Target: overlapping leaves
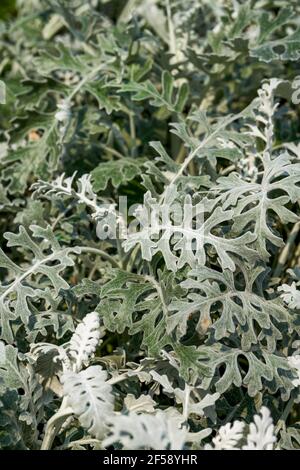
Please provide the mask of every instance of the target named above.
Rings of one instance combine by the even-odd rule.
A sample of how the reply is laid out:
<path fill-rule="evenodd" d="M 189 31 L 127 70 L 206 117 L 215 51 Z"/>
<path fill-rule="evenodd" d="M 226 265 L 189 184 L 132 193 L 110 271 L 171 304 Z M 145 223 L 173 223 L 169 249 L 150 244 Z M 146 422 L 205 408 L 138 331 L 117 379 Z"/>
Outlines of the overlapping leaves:
<path fill-rule="evenodd" d="M 221 272 L 205 267 L 189 271 L 190 278 L 182 282 L 181 286 L 187 289 L 187 297 L 183 300 L 174 300 L 168 308 L 173 312 L 168 321 L 168 330 L 178 329 L 178 337 L 186 334 L 188 320 L 194 315 L 197 317 L 198 323 L 196 327 L 200 334 L 204 326 L 204 333 L 210 326 L 214 331 L 214 336 L 217 341 L 225 337 L 230 333 L 238 332 L 243 350 L 249 350 L 252 344 L 256 344 L 260 341 L 267 341 L 268 351 L 273 352 L 276 348 L 276 340 L 281 340 L 280 323 L 282 328 L 286 327 L 292 321 L 289 313 L 279 298 L 270 301 L 264 297 L 261 286 L 262 280 L 260 275 L 263 269 L 259 268 L 250 272 L 244 267 L 235 275 L 228 270 Z M 259 325 L 260 332 L 256 331 Z"/>

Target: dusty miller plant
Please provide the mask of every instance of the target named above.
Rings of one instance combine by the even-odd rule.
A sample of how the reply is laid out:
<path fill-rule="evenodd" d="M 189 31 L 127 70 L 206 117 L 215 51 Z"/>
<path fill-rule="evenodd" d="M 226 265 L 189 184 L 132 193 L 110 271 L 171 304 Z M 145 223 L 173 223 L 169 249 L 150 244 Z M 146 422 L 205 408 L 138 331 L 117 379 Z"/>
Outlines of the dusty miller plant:
<path fill-rule="evenodd" d="M 0 261 L 0 448 L 5 449 L 134 449 L 267 450 L 299 448 L 300 327 L 299 214 L 300 182 L 299 106 L 295 101 L 300 53 L 299 5 L 297 1 L 260 1 L 94 0 L 84 1 L 42 0 L 16 0 L 11 8 L 0 10 L 1 78 L 7 95 L 0 109 L 0 202 L 1 238 Z"/>

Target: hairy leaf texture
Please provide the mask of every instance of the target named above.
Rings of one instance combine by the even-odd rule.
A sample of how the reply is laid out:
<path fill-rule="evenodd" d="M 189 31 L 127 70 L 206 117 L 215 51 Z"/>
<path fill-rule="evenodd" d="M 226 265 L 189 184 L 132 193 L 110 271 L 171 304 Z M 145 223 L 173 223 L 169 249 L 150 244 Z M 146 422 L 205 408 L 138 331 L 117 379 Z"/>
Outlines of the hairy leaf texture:
<path fill-rule="evenodd" d="M 74 362 L 74 368 L 76 372 L 80 371 L 83 365 L 87 363 L 94 353 L 99 343 L 100 338 L 101 334 L 100 329 L 100 322 L 99 315 L 95 312 L 86 315 L 81 323 L 77 327 L 72 337 L 68 348 L 68 352 Z"/>
<path fill-rule="evenodd" d="M 44 400 L 42 387 L 31 365 L 27 363 L 24 356 L 18 355 L 17 349 L 8 344 L 3 350 L 0 360 L 0 376 L 4 383 L 4 386 L 11 390 L 22 390 L 23 394 L 18 399 L 16 404 L 18 409 L 16 420 L 17 427 L 21 433 L 25 432 L 28 433 L 26 440 L 29 446 L 37 447 L 37 440 L 38 432 L 37 427 L 43 416 L 43 410 Z M 24 423 L 25 429 L 21 432 L 21 423 Z"/>
<path fill-rule="evenodd" d="M 266 246 L 267 241 L 277 246 L 282 246 L 282 240 L 272 229 L 274 214 L 282 223 L 297 222 L 298 216 L 285 206 L 290 202 L 295 203 L 300 199 L 300 163 L 292 163 L 292 159 L 286 152 L 276 157 L 272 158 L 266 153 L 263 160 L 263 173 L 260 183 L 243 181 L 237 174 L 232 174 L 226 177 L 222 177 L 218 179 L 217 190 L 220 194 L 212 204 L 221 203 L 224 210 L 234 209 L 234 224 L 232 228 L 234 232 L 239 233 L 245 228 L 251 229 L 255 235 L 258 248 L 261 254 L 265 257 L 269 256 Z"/>
<path fill-rule="evenodd" d="M 186 384 L 184 390 L 179 388 L 175 388 L 170 382 L 166 375 L 160 376 L 156 371 L 152 371 L 151 375 L 155 381 L 159 383 L 162 387 L 164 391 L 168 396 L 170 395 L 175 397 L 177 403 L 180 403 L 184 407 L 186 416 L 194 415 L 203 416 L 211 416 L 210 412 L 213 408 L 216 402 L 220 397 L 219 393 L 209 394 L 205 394 L 200 400 L 199 398 L 203 393 L 200 387 L 192 387 Z"/>
<path fill-rule="evenodd" d="M 121 184 L 125 184 L 129 181 L 133 179 L 140 174 L 144 163 L 144 159 L 133 159 L 128 157 L 123 159 L 119 161 L 111 161 L 113 162 L 102 163 L 92 171 L 92 175 L 93 187 L 94 191 L 100 191 L 106 189 L 109 182 L 111 180 L 113 186 L 116 188 Z"/>
<path fill-rule="evenodd" d="M 176 284 L 172 273 L 161 274 L 159 283 L 150 276 L 146 277 L 127 273 L 115 269 L 113 279 L 103 286 L 101 295 L 102 299 L 97 308 L 106 328 L 110 331 L 117 331 L 120 335 L 127 328 L 131 335 L 142 334 L 142 343 L 146 349 L 148 354 L 158 356 L 169 344 L 174 349 L 175 355 L 180 365 L 180 374 L 187 379 L 190 375 L 195 378 L 199 372 L 199 363 L 201 356 L 194 346 L 186 346 L 177 341 L 175 337 L 167 332 L 168 305 L 172 296 L 180 296 L 182 291 Z"/>
<path fill-rule="evenodd" d="M 40 177 L 46 174 L 51 174 L 56 170 L 61 151 L 58 129 L 58 124 L 53 115 L 48 114 L 44 115 L 40 114 L 34 117 L 31 117 L 26 126 L 23 127 L 23 135 L 20 135 L 19 141 L 15 142 L 7 155 L 1 160 L 5 167 L 2 173 L 2 180 L 9 181 L 8 188 L 8 192 L 20 194 L 25 190 L 32 177 Z"/>
<path fill-rule="evenodd" d="M 182 449 L 184 445 L 186 437 L 186 431 L 179 428 L 179 424 L 176 419 L 169 417 L 161 411 L 153 415 L 131 413 L 127 416 L 122 415 L 111 421 L 110 427 L 111 435 L 106 438 L 103 443 L 105 447 L 109 446 L 115 443 L 121 443 L 123 450 L 140 449 L 150 449 L 157 450 L 161 449 L 176 450 Z"/>
<path fill-rule="evenodd" d="M 205 376 L 201 385 L 206 389 L 214 383 L 217 391 L 222 394 L 233 385 L 237 387 L 246 386 L 248 394 L 253 397 L 261 390 L 265 387 L 272 393 L 281 392 L 282 400 L 287 400 L 294 387 L 293 382 L 295 376 L 290 367 L 287 358 L 275 354 L 269 353 L 266 350 L 245 352 L 237 348 L 230 348 L 219 343 L 212 346 L 200 346 L 198 351 L 203 353 L 203 360 L 206 365 Z M 246 359 L 246 364 L 242 359 Z"/>
<path fill-rule="evenodd" d="M 300 252 L 299 247 L 300 225 L 300 70 L 300 1 L 229 0 L 87 0 L 2 0 L 0 10 L 0 227 L 0 449 L 106 450 L 267 450 L 300 448 L 299 416 L 300 388 Z"/>
<path fill-rule="evenodd" d="M 63 71 L 67 71 L 78 75 L 78 81 L 70 85 L 70 90 L 67 96 L 69 100 L 75 96 L 77 92 L 88 92 L 96 98 L 100 109 L 104 108 L 108 114 L 119 107 L 118 103 L 119 99 L 116 95 L 111 97 L 106 78 L 108 73 L 113 73 L 114 76 L 118 71 L 118 63 L 111 57 L 99 62 L 92 55 L 85 53 L 78 55 L 73 55 L 69 48 L 66 47 L 62 44 L 58 44 L 55 54 L 43 53 L 40 58 L 35 59 L 35 64 L 38 68 L 40 75 L 48 77 L 52 77 L 54 72 Z M 96 80 L 100 76 L 102 78 Z"/>
<path fill-rule="evenodd" d="M 220 428 L 216 437 L 215 436 L 212 440 L 213 447 L 209 443 L 205 447 L 206 450 L 231 450 L 237 447 L 238 443 L 243 437 L 243 432 L 245 423 L 238 421 L 233 422 L 235 423 L 228 423 Z"/>
<path fill-rule="evenodd" d="M 299 283 L 299 281 L 296 285 L 295 280 L 290 286 L 286 284 L 284 284 L 277 289 L 281 291 L 282 292 L 281 297 L 288 306 L 289 308 L 294 309 L 300 309 L 300 290 L 296 287 Z"/>
<path fill-rule="evenodd" d="M 129 234 L 127 239 L 122 243 L 126 252 L 136 245 L 140 245 L 143 258 L 149 262 L 156 253 L 160 252 L 164 258 L 167 268 L 175 272 L 187 264 L 192 268 L 205 265 L 207 258 L 205 247 L 208 245 L 213 248 L 223 269 L 235 270 L 235 264 L 231 256 L 232 253 L 247 258 L 250 262 L 256 259 L 256 252 L 247 246 L 256 238 L 249 232 L 235 238 L 229 238 L 225 237 L 223 225 L 231 221 L 234 213 L 233 211 L 224 211 L 219 207 L 204 221 L 205 206 L 201 203 L 193 205 L 191 197 L 187 195 L 182 202 L 183 209 L 178 211 L 178 195 L 175 186 L 171 185 L 167 190 L 164 207 L 147 192 L 144 198 L 144 206 L 137 213 L 137 218 L 141 228 L 135 233 Z M 194 223 L 198 223 L 198 227 L 194 229 Z"/>
<path fill-rule="evenodd" d="M 114 399 L 110 385 L 106 383 L 107 373 L 99 366 L 91 366 L 79 373 L 68 371 L 64 373 L 61 380 L 63 384 L 64 395 L 68 397 L 68 403 L 72 408 L 77 416 L 81 424 L 89 433 L 98 438 L 102 437 L 109 419 L 113 412 L 113 407 Z"/>
<path fill-rule="evenodd" d="M 212 440 L 213 447 L 210 443 L 205 446 L 205 450 L 233 450 L 231 449 L 240 450 L 273 450 L 277 439 L 276 438 L 274 432 L 274 426 L 269 409 L 263 406 L 260 410 L 260 413 L 254 416 L 254 422 L 250 423 L 247 435 L 247 444 L 240 447 L 244 437 L 245 423 L 240 421 L 234 421 L 232 424 L 228 423 L 220 428 L 216 437 L 215 436 Z"/>
<path fill-rule="evenodd" d="M 300 55 L 300 31 L 298 28 L 294 33 L 287 36 L 279 40 L 269 41 L 261 45 L 254 48 L 250 51 L 250 55 L 259 59 L 265 62 L 269 62 L 280 59 L 283 60 L 291 60 L 295 61 L 299 59 Z M 277 52 L 276 47 L 277 49 L 279 45 L 283 48 L 283 52 Z"/>
<path fill-rule="evenodd" d="M 97 197 L 97 195 L 94 191 L 91 181 L 91 175 L 87 174 L 82 175 L 76 182 L 76 188 L 73 187 L 74 180 L 76 175 L 70 177 L 66 177 L 63 173 L 55 180 L 51 182 L 43 181 L 40 180 L 33 185 L 32 188 L 36 197 L 40 197 L 42 196 L 48 199 L 59 199 L 63 196 L 66 200 L 73 199 L 79 203 L 83 204 L 91 211 L 93 219 L 98 220 L 102 218 L 107 209 L 100 206 L 100 201 Z M 113 208 L 114 204 L 112 204 Z"/>

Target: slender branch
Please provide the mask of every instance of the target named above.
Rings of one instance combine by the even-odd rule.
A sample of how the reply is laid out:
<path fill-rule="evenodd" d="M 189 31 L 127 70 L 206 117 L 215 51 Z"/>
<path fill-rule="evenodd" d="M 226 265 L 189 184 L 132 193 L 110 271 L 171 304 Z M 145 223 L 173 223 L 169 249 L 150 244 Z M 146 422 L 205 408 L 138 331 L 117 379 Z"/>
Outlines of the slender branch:
<path fill-rule="evenodd" d="M 60 429 L 62 425 L 69 416 L 73 414 L 72 408 L 67 405 L 67 397 L 64 397 L 59 410 L 51 417 L 47 423 L 43 440 L 41 447 L 41 450 L 47 450 L 51 449 L 54 440 Z"/>
<path fill-rule="evenodd" d="M 129 117 L 130 132 L 131 140 L 131 156 L 133 157 L 135 156 L 136 146 L 136 133 L 135 126 L 134 115 L 131 111 L 128 115 Z"/>
<path fill-rule="evenodd" d="M 176 61 L 178 60 L 177 53 L 177 48 L 175 31 L 172 19 L 172 15 L 171 11 L 170 0 L 166 0 L 166 4 L 167 18 L 168 23 L 169 43 L 169 47 L 171 54 L 175 55 Z"/>
<path fill-rule="evenodd" d="M 102 69 L 103 69 L 103 63 L 102 63 L 96 67 L 81 80 L 78 84 L 73 90 L 71 94 L 67 97 L 67 101 L 68 99 L 69 103 L 72 99 L 85 84 L 89 81 Z"/>
<path fill-rule="evenodd" d="M 98 268 L 97 264 L 95 263 L 91 270 L 89 274 L 88 279 L 91 280 L 93 279 L 94 275 Z"/>
<path fill-rule="evenodd" d="M 300 222 L 296 222 L 291 231 L 288 238 L 287 242 L 284 247 L 279 257 L 277 265 L 273 277 L 279 277 L 287 261 L 291 255 L 292 253 L 292 247 L 295 242 L 297 236 L 300 229 Z"/>
<path fill-rule="evenodd" d="M 38 261 L 34 264 L 26 271 L 20 275 L 21 276 L 15 278 L 15 279 L 12 283 L 8 285 L 6 290 L 1 294 L 0 298 L 0 302 L 3 302 L 6 297 L 12 292 L 13 292 L 18 285 L 22 283 L 22 281 L 32 274 L 35 274 L 38 269 L 42 266 L 47 264 L 48 262 L 53 260 L 54 259 L 58 259 L 60 254 L 64 255 L 66 250 L 65 249 L 61 249 L 61 250 L 53 252 L 52 254 Z M 72 251 L 72 249 L 70 250 L 68 251 Z"/>
<path fill-rule="evenodd" d="M 64 218 L 68 212 L 69 211 L 73 208 L 72 207 L 71 208 L 69 204 L 63 212 L 59 213 L 55 220 L 54 221 L 51 226 L 52 231 L 54 231 L 55 227 L 56 227 L 60 220 Z"/>
<path fill-rule="evenodd" d="M 74 441 L 71 442 L 66 445 L 59 447 L 60 450 L 67 449 L 74 447 L 74 445 L 82 445 L 80 446 L 95 444 L 100 444 L 101 446 L 101 441 L 97 440 L 99 439 L 88 438 L 84 439 L 85 438 Z"/>
<path fill-rule="evenodd" d="M 124 265 L 126 269 L 126 271 L 130 272 L 132 271 L 136 260 L 140 252 L 140 246 L 137 244 L 132 250 L 127 253 L 124 259 Z"/>
<path fill-rule="evenodd" d="M 236 166 L 237 165 L 233 164 L 227 167 L 222 170 L 221 170 L 220 174 L 223 176 L 227 175 L 233 171 L 235 170 Z"/>
<path fill-rule="evenodd" d="M 114 377 L 108 380 L 107 383 L 111 385 L 113 385 L 120 382 L 125 380 L 129 377 L 127 372 L 117 377 Z"/>
<path fill-rule="evenodd" d="M 139 374 L 138 373 L 141 369 L 142 371 L 142 367 L 138 367 L 135 371 L 130 371 L 131 373 L 130 375 L 126 372 L 116 377 L 113 377 L 107 381 L 108 384 L 113 385 L 120 382 Z"/>
<path fill-rule="evenodd" d="M 184 144 L 182 143 L 180 147 L 179 151 L 175 160 L 175 161 L 177 164 L 181 164 L 184 160 L 185 155 L 186 151 Z"/>
<path fill-rule="evenodd" d="M 183 405 L 183 416 L 185 423 L 188 419 L 189 411 L 188 409 L 190 397 L 191 389 L 189 385 L 187 384 L 185 384 L 184 400 Z"/>
<path fill-rule="evenodd" d="M 280 430 L 282 427 L 282 425 L 286 425 L 286 421 L 292 409 L 294 402 L 295 398 L 293 397 L 291 397 L 287 403 L 284 409 L 282 414 L 279 419 L 275 428 L 275 434 L 277 435 Z"/>
<path fill-rule="evenodd" d="M 181 176 L 197 154 L 203 148 L 225 127 L 241 117 L 242 113 L 239 113 L 232 117 L 227 121 L 219 126 L 207 137 L 193 150 L 189 154 L 183 163 L 178 171 L 171 180 L 168 186 L 169 187 L 175 183 L 180 176 Z M 165 197 L 166 189 L 165 189 L 160 198 L 160 203 L 162 203 Z"/>
<path fill-rule="evenodd" d="M 101 144 L 100 142 L 99 146 L 112 155 L 120 159 L 122 159 L 125 157 L 122 154 L 115 149 L 107 146 L 105 144 Z"/>
<path fill-rule="evenodd" d="M 168 307 L 165 301 L 164 296 L 162 289 L 160 285 L 155 279 L 154 277 L 150 276 L 144 276 L 144 278 L 154 286 L 158 294 L 161 301 L 163 312 L 167 317 L 168 315 Z"/>

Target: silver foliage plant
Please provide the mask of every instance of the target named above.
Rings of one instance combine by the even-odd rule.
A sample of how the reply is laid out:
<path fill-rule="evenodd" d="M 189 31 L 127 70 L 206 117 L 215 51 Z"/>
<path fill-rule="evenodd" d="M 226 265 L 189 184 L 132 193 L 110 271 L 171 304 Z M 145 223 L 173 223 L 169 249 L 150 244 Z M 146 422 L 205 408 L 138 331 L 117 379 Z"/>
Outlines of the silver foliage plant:
<path fill-rule="evenodd" d="M 299 449 L 300 354 L 299 223 L 300 180 L 299 111 L 292 98 L 300 53 L 299 2 L 277 1 L 275 10 L 268 2 L 147 0 L 33 1 L 16 1 L 14 14 L 0 21 L 0 33 L 5 53 L 1 65 L 7 96 L 0 122 L 0 214 L 2 230 L 0 254 L 0 449 L 133 449 L 264 450 Z M 34 6 L 35 16 L 27 15 Z"/>

